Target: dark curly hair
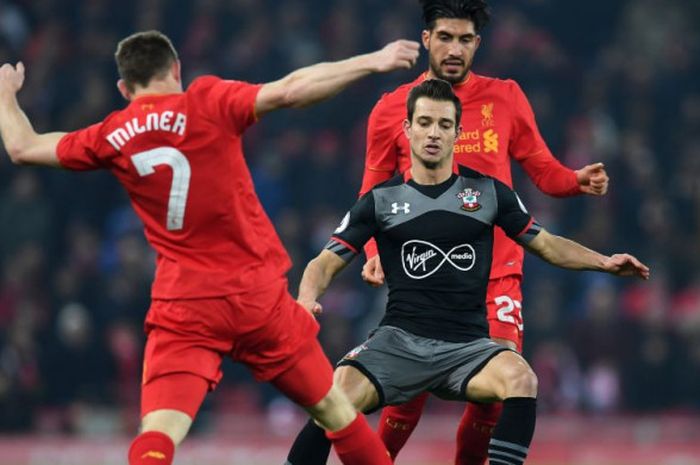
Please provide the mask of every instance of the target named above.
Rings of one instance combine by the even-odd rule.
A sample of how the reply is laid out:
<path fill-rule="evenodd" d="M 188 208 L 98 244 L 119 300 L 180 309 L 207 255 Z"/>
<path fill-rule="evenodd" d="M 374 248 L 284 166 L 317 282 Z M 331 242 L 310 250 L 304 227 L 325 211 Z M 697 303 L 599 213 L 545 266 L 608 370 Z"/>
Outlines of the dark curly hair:
<path fill-rule="evenodd" d="M 423 11 L 423 16 L 427 29 L 432 30 L 437 19 L 446 18 L 467 19 L 473 21 L 476 32 L 479 33 L 488 23 L 490 19 L 490 11 L 488 5 L 485 0 L 419 0 Z"/>

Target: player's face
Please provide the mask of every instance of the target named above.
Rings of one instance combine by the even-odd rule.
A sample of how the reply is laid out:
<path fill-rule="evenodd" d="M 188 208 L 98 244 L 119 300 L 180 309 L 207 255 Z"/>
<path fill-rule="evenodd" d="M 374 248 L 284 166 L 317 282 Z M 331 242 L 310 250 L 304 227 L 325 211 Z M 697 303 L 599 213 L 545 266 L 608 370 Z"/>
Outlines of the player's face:
<path fill-rule="evenodd" d="M 405 120 L 404 125 L 405 133 L 409 140 L 413 158 L 429 169 L 435 169 L 443 166 L 447 162 L 452 163 L 453 148 L 459 129 L 455 121 L 456 111 L 453 102 L 434 100 L 425 97 L 420 97 L 416 102 L 412 121 Z"/>
<path fill-rule="evenodd" d="M 472 21 L 465 19 L 443 18 L 436 20 L 433 30 L 424 30 L 422 34 L 423 45 L 429 51 L 429 59 L 430 71 L 433 76 L 455 84 L 463 81 L 471 67 L 475 53 L 480 43 L 481 37 L 477 35 Z"/>

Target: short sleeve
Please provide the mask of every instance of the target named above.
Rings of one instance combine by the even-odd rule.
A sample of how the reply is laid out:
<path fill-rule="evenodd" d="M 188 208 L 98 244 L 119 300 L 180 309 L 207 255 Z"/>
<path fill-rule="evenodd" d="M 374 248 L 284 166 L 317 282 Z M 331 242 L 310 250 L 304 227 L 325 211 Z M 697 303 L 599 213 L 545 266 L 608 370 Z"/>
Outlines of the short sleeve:
<path fill-rule="evenodd" d="M 358 200 L 358 201 L 344 217 L 338 227 L 333 233 L 331 238 L 325 248 L 335 253 L 347 262 L 351 261 L 360 252 L 362 247 L 369 239 L 373 237 L 377 230 L 377 226 L 375 215 L 374 197 L 372 192 L 369 192 Z"/>
<path fill-rule="evenodd" d="M 214 76 L 204 76 L 194 81 L 188 90 L 198 104 L 204 104 L 211 116 L 230 131 L 236 134 L 241 134 L 250 126 L 258 120 L 255 114 L 255 103 L 257 95 L 263 84 L 253 84 L 241 81 L 231 80 L 224 80 Z"/>
<path fill-rule="evenodd" d="M 86 128 L 68 133 L 61 138 L 57 146 L 57 157 L 62 167 L 71 170 L 76 170 L 80 171 L 104 168 L 104 163 L 99 157 L 100 152 L 104 150 L 104 140 L 101 136 L 103 123 L 97 123 Z"/>
<path fill-rule="evenodd" d="M 538 234 L 542 228 L 528 212 L 524 205 L 516 193 L 506 185 L 494 179 L 498 205 L 498 209 L 495 224 L 502 228 L 509 237 L 522 245 L 529 243 Z"/>

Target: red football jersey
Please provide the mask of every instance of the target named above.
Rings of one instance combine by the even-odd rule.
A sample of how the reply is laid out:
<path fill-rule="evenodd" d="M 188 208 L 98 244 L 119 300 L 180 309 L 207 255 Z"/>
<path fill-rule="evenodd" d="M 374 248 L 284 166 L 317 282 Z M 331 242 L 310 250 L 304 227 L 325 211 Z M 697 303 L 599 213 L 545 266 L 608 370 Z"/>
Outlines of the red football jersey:
<path fill-rule="evenodd" d="M 157 268 L 152 290 L 152 297 L 165 299 L 221 296 L 240 292 L 284 275 L 292 264 L 257 197 L 242 151 L 242 134 L 256 119 L 254 111 L 255 98 L 261 86 L 237 81 L 225 81 L 213 76 L 204 76 L 195 80 L 184 93 L 141 96 L 130 103 L 125 109 L 112 113 L 102 122 L 68 134 L 61 139 L 57 151 L 61 166 L 74 170 L 109 169 L 129 193 L 132 205 L 144 224 L 146 237 L 157 253 Z"/>
<path fill-rule="evenodd" d="M 470 72 L 467 80 L 452 87 L 462 103 L 462 131 L 454 147 L 455 162 L 497 179 L 512 187 L 511 158 L 517 160 L 540 190 L 553 196 L 567 196 L 579 194 L 580 188 L 577 182 L 575 172 L 563 166 L 551 153 L 540 134 L 530 104 L 519 86 L 513 81 L 485 77 Z M 410 167 L 411 161 L 409 143 L 402 130 L 402 122 L 407 116 L 406 102 L 410 90 L 425 80 L 427 72 L 414 81 L 401 86 L 394 91 L 383 96 L 375 106 L 369 118 L 367 134 L 367 149 L 361 195 L 378 183 L 388 179 L 397 171 L 405 171 Z M 523 252 L 521 247 L 508 238 L 500 228 L 495 228 L 493 259 L 491 278 L 522 273 Z M 368 254 L 377 252 L 369 248 Z"/>

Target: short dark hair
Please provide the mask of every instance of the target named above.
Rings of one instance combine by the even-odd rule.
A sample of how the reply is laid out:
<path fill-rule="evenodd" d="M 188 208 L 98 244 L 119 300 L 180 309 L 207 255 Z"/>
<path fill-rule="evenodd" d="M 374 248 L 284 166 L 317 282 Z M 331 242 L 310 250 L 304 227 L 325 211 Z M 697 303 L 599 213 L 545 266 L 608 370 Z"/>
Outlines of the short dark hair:
<path fill-rule="evenodd" d="M 455 127 L 459 126 L 461 120 L 462 108 L 461 102 L 452 90 L 452 86 L 446 81 L 439 79 L 429 79 L 412 88 L 407 99 L 407 111 L 408 121 L 412 122 L 417 100 L 422 97 L 425 97 L 432 100 L 452 102 L 455 108 Z"/>
<path fill-rule="evenodd" d="M 119 42 L 115 54 L 115 58 L 120 76 L 125 82 L 127 89 L 133 93 L 136 84 L 145 88 L 154 77 L 163 77 L 170 67 L 178 58 L 177 52 L 169 38 L 161 32 L 153 30 L 136 33 L 125 38 Z"/>
<path fill-rule="evenodd" d="M 488 24 L 491 15 L 487 4 L 485 0 L 420 0 L 423 12 L 423 16 L 427 29 L 432 30 L 435 26 L 436 19 L 448 18 L 467 19 L 472 21 L 476 32 L 478 33 Z"/>

